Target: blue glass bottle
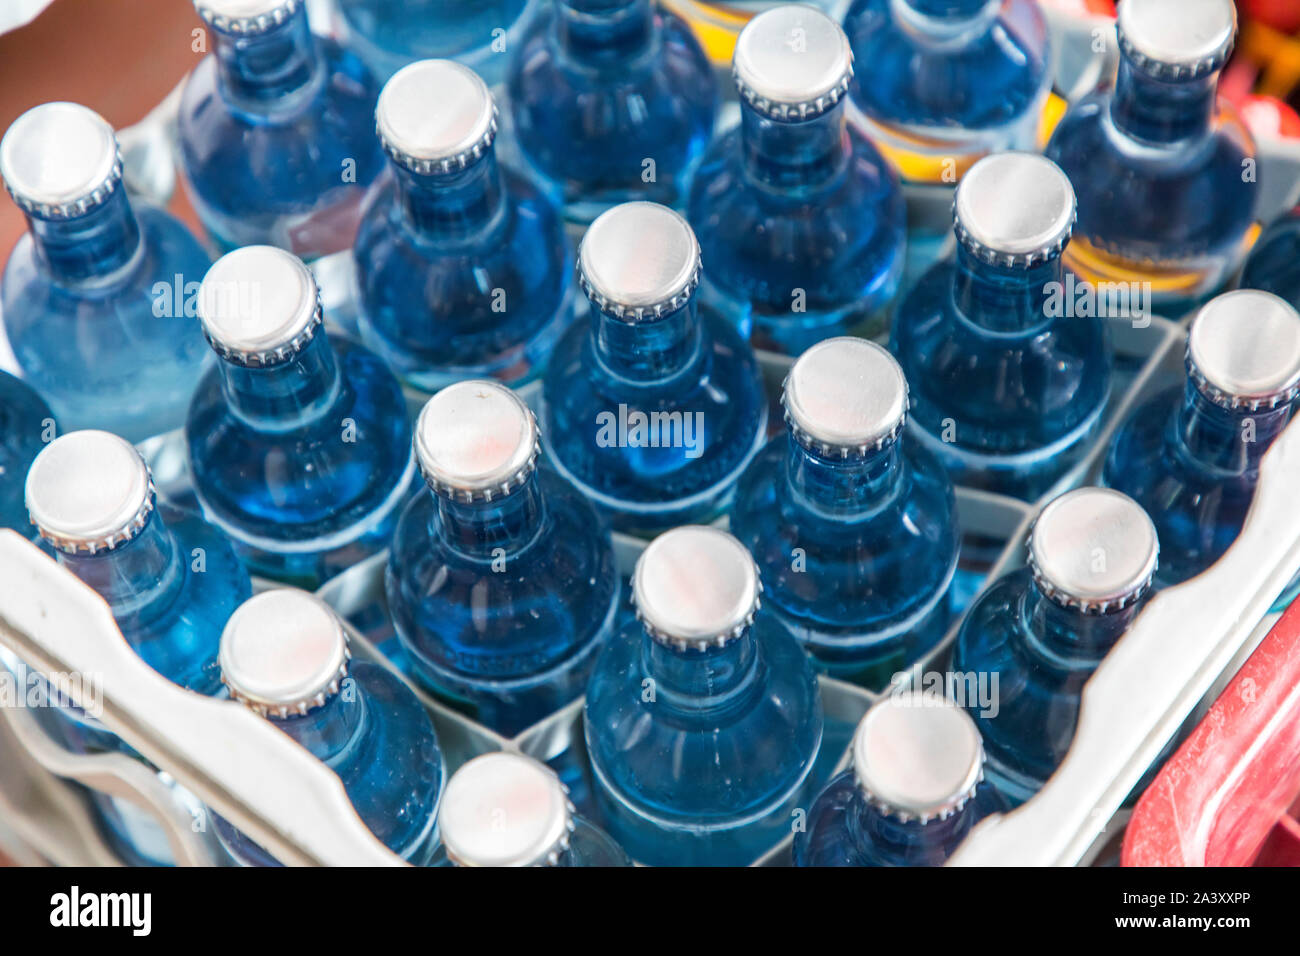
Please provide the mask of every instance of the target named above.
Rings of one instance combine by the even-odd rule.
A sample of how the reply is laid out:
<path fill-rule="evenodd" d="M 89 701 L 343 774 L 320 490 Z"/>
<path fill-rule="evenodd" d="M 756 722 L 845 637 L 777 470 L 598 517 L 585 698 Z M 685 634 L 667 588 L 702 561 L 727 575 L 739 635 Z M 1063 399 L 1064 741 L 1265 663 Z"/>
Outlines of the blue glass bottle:
<path fill-rule="evenodd" d="M 429 715 L 410 688 L 384 666 L 368 661 L 350 661 L 346 632 L 332 611 L 309 593 L 286 588 L 263 592 L 244 603 L 230 618 L 220 639 L 221 676 L 233 697 L 263 716 L 338 774 L 358 815 L 379 840 L 404 859 L 418 866 L 429 862 L 438 845 L 437 813 L 445 771 L 443 757 Z M 253 866 L 278 865 L 272 856 L 225 820 L 214 813 L 216 834 L 237 863 Z"/>
<path fill-rule="evenodd" d="M 211 268 L 200 291 L 198 309 L 205 333 L 221 360 L 198 382 L 186 423 L 186 442 L 195 491 L 207 517 L 231 536 L 242 559 L 256 575 L 314 588 L 343 569 L 386 547 L 415 473 L 403 390 L 381 359 L 345 337 L 329 338 L 322 327 L 319 297 L 311 272 L 291 254 L 269 246 L 250 246 L 225 255 Z"/>
<path fill-rule="evenodd" d="M 806 826 L 795 834 L 792 857 L 796 866 L 941 866 L 982 817 L 1008 809 L 1005 799 L 983 778 L 984 755 L 979 731 L 968 715 L 950 700 L 918 691 L 894 692 L 874 704 L 859 724 L 852 742 L 852 767 L 833 778 L 809 809 Z"/>
<path fill-rule="evenodd" d="M 534 416 L 512 391 L 492 381 L 470 381 L 447 387 L 430 399 L 419 416 L 415 443 L 418 462 L 429 487 L 411 501 L 398 524 L 385 578 L 389 611 L 413 673 L 441 697 L 504 735 L 512 736 L 581 695 L 600 647 L 615 625 L 621 592 L 608 530 L 589 503 L 549 468 L 537 466 L 539 440 Z"/>
<path fill-rule="evenodd" d="M 466 64 L 493 86 L 502 81 L 509 57 L 542 0 L 476 0 L 472 4 L 459 0 L 333 0 L 345 45 L 359 55 L 375 75 L 384 81 L 413 61 L 432 58 L 450 58 Z"/>
<path fill-rule="evenodd" d="M 221 631 L 228 617 L 252 592 L 249 578 L 227 538 L 197 515 L 156 500 L 149 470 L 135 448 L 122 438 L 103 431 L 82 430 L 54 439 L 36 458 L 26 479 L 26 501 L 33 523 L 58 563 L 94 590 L 106 601 L 125 640 L 151 668 L 181 687 L 213 697 L 222 693 L 217 657 Z M 129 801 L 94 791 L 93 796 L 115 844 L 130 861 L 155 865 L 174 862 L 163 828 L 152 816 Z M 120 751 L 135 756 L 134 752 L 90 714 L 72 705 L 42 712 L 47 728 L 71 750 L 84 753 Z M 201 810 L 197 800 L 163 773 L 177 803 L 192 814 Z"/>
<path fill-rule="evenodd" d="M 701 246 L 705 271 L 701 298 L 731 320 L 760 347 L 796 355 L 820 339 L 850 331 L 877 332 L 883 327 L 880 314 L 897 292 L 904 262 L 906 212 L 896 175 L 860 131 L 846 123 L 845 93 L 853 71 L 853 58 L 843 32 L 833 20 L 811 7 L 789 4 L 758 15 L 741 31 L 732 67 L 741 101 L 741 124 L 718 138 L 706 155 L 692 189 L 688 214 Z"/>
<path fill-rule="evenodd" d="M 647 534 L 683 523 L 709 521 L 728 507 L 738 477 L 764 441 L 768 408 L 755 358 L 734 328 L 709 310 L 698 310 L 695 297 L 700 269 L 699 249 L 687 221 L 665 207 L 650 203 L 628 203 L 606 212 L 587 230 L 579 252 L 579 281 L 592 303 L 590 323 L 573 323 L 558 343 L 544 381 L 540 415 L 550 463 L 611 517 L 617 530 Z"/>
<path fill-rule="evenodd" d="M 1252 250 L 1243 268 L 1239 286 L 1271 292 L 1287 301 L 1292 307 L 1300 309 L 1300 207 L 1297 207 L 1271 224 L 1262 234 Z"/>
<path fill-rule="evenodd" d="M 786 380 L 782 397 L 788 432 L 771 440 L 740 478 L 729 529 L 753 554 L 763 582 L 767 605 L 807 650 L 818 670 L 871 687 L 883 686 L 942 638 L 949 618 L 949 587 L 956 569 L 959 544 L 953 488 L 941 465 L 926 449 L 901 436 L 907 405 L 907 385 L 898 364 L 885 348 L 860 338 L 834 338 L 812 347 L 797 360 Z"/>
<path fill-rule="evenodd" d="M 209 26 L 212 51 L 193 71 L 183 87 L 177 120 L 180 165 L 192 202 L 210 237 L 224 251 L 251 244 L 274 244 L 308 260 L 348 248 L 355 234 L 365 188 L 384 168 L 383 152 L 374 134 L 373 116 L 380 85 L 358 58 L 329 39 L 311 34 L 303 0 L 194 0 L 196 9 Z"/>
<path fill-rule="evenodd" d="M 35 533 L 30 523 L 24 501 L 24 489 L 27 473 L 35 457 L 56 434 L 56 424 L 47 404 L 29 385 L 0 369 L 0 528 L 8 528 L 29 536 Z"/>
<path fill-rule="evenodd" d="M 856 62 L 862 65 L 849 92 L 870 136 L 911 182 L 951 182 L 985 154 L 1008 150 L 1036 150 L 1040 116 L 1051 86 L 1049 37 L 1044 15 L 1033 0 L 856 0 L 845 16 L 844 25 Z"/>
<path fill-rule="evenodd" d="M 1205 570 L 1226 551 L 1239 534 L 1252 501 L 1264 452 L 1292 419 L 1295 399 L 1300 390 L 1300 313 L 1272 293 L 1242 289 L 1215 297 L 1199 311 L 1188 334 L 1186 383 L 1159 393 L 1134 409 L 1113 435 L 1104 467 L 1104 483 L 1133 497 L 1147 510 L 1160 535 L 1162 562 L 1155 582 L 1161 587 L 1179 583 Z"/>
<path fill-rule="evenodd" d="M 129 200 L 122 184 L 122 167 L 113 130 L 99 115 L 74 103 L 46 103 L 19 116 L 0 142 L 0 175 L 28 221 L 29 230 L 13 248 L 0 283 L 0 314 L 22 377 L 40 393 L 65 429 L 108 429 L 134 442 L 178 428 L 183 422 L 182 409 L 209 355 L 193 320 L 193 295 L 211 261 L 181 222 L 159 209 Z"/>
<path fill-rule="evenodd" d="M 507 90 L 515 138 L 536 176 L 546 184 L 570 221 L 588 224 L 610 206 L 639 198 L 677 207 L 686 202 L 691 177 L 713 130 L 717 93 L 711 66 L 686 22 L 651 0 L 555 0 L 541 10 L 516 47 L 508 68 Z"/>
<path fill-rule="evenodd" d="M 1091 282 L 1146 283 L 1152 304 L 1172 316 L 1217 290 L 1235 271 L 1250 245 L 1256 195 L 1254 168 L 1255 146 L 1248 130 L 1232 108 L 1216 97 L 1217 76 L 1232 48 L 1236 13 L 1231 0 L 1127 0 L 1119 6 L 1118 24 L 1121 59 L 1115 85 L 1074 104 L 1057 127 L 1045 152 L 1069 175 L 1078 196 L 1079 218 L 1075 238 L 1066 252 L 1065 264 L 1080 277 Z"/>
<path fill-rule="evenodd" d="M 439 827 L 446 864 L 473 867 L 619 867 L 632 865 L 623 850 L 606 834 L 576 814 L 566 788 L 557 775 L 544 764 L 523 755 L 507 752 L 493 752 L 476 757 L 460 767 L 447 782 L 439 811 Z"/>
<path fill-rule="evenodd" d="M 809 794 L 810 774 L 822 740 L 823 712 L 816 676 L 798 644 L 776 617 L 760 611 L 758 570 L 742 545 L 725 531 L 703 526 L 688 526 L 665 532 L 651 543 L 636 564 L 632 590 L 640 622 L 630 622 L 607 643 L 588 687 L 584 711 L 586 744 L 595 780 L 595 796 L 610 834 L 639 862 L 654 865 L 746 865 L 780 841 L 790 830 L 793 812 Z"/>
<path fill-rule="evenodd" d="M 984 708 L 970 700 L 965 705 L 983 736 L 988 779 L 1016 806 L 1037 792 L 1066 755 L 1074 736 L 1083 685 L 1138 613 L 1141 600 L 1149 591 L 1159 551 L 1156 529 L 1139 504 L 1120 492 L 1089 486 L 1063 494 L 1046 505 L 1034 523 L 1029 544 L 1029 566 L 1006 574 L 978 597 L 967 614 L 954 646 L 952 666 L 956 673 L 998 675 L 997 708 Z"/>
<path fill-rule="evenodd" d="M 378 133 L 392 162 L 392 175 L 381 180 L 368 198 L 354 249 L 360 294 L 359 327 L 363 340 L 412 385 L 430 392 L 453 381 L 490 376 L 517 386 L 540 374 L 559 335 L 573 315 L 572 255 L 560 216 L 536 187 L 498 165 L 494 150 L 496 108 L 486 86 L 469 68 L 447 60 L 426 60 L 406 66 L 384 86 L 377 112 Z"/>
<path fill-rule="evenodd" d="M 1069 241 L 1075 213 L 1074 191 L 1058 167 L 1037 155 L 1012 152 L 989 156 L 975 164 L 958 185 L 954 207 L 958 244 L 955 259 L 935 264 L 909 293 L 895 314 L 890 343 L 911 388 L 911 433 L 939 457 L 956 483 L 1034 499 L 1082 457 L 1100 423 L 1108 397 L 1112 363 L 1106 323 L 1063 275 L 1060 253 Z"/>

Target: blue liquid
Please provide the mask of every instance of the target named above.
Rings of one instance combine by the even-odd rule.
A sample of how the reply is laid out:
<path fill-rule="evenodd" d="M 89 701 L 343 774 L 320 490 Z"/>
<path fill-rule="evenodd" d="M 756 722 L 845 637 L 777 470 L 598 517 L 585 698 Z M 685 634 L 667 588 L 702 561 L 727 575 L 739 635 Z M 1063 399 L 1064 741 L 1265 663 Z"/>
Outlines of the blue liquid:
<path fill-rule="evenodd" d="M 1053 318 L 1048 302 L 1050 284 L 1062 282 L 1059 257 L 1026 269 L 988 265 L 959 245 L 955 260 L 933 266 L 904 300 L 895 315 L 891 344 L 910 385 L 912 431 L 942 462 L 955 483 L 1032 499 L 1040 495 L 1084 455 L 1101 421 L 1109 391 L 1111 360 L 1108 330 L 1102 318 L 1071 315 L 1066 308 Z"/>
<path fill-rule="evenodd" d="M 941 866 L 979 820 L 988 815 L 1006 810 L 1008 804 L 990 784 L 983 782 L 961 809 L 945 819 L 932 819 L 923 823 L 915 820 L 904 822 L 883 812 L 868 802 L 852 768 L 836 776 L 816 799 L 808 813 L 807 828 L 795 834 L 793 859 L 796 866 Z"/>
<path fill-rule="evenodd" d="M 1272 292 L 1285 300 L 1294 307 L 1300 309 L 1300 209 L 1296 209 L 1278 219 L 1263 232 L 1245 264 L 1239 286 Z"/>
<path fill-rule="evenodd" d="M 307 714 L 268 718 L 271 723 L 297 741 L 338 775 L 359 816 L 379 840 L 404 859 L 417 865 L 426 864 L 437 847 L 436 813 L 444 775 L 443 758 L 428 714 L 403 681 L 375 663 L 353 662 L 339 692 Z M 271 855 L 221 817 L 213 813 L 216 832 L 237 863 L 253 866 L 279 866 Z"/>
<path fill-rule="evenodd" d="M 487 502 L 454 502 L 425 489 L 406 508 L 398 526 L 386 575 L 387 601 L 410 671 L 442 698 L 505 736 L 512 736 L 582 695 L 599 649 L 614 627 L 621 591 L 608 532 L 588 501 L 545 467 L 510 494 Z"/>
<path fill-rule="evenodd" d="M 222 361 L 202 377 L 191 404 L 186 429 L 190 468 L 205 514 L 232 537 L 240 557 L 256 575 L 311 588 L 386 546 L 415 471 L 405 400 L 396 379 L 377 356 L 345 338 L 329 339 L 319 327 L 305 346 L 286 361 L 264 368 L 249 368 Z"/>
<path fill-rule="evenodd" d="M 697 312 L 693 298 L 686 306 L 655 319 L 629 324 L 592 307 L 592 322 L 571 324 L 555 350 L 544 383 L 540 420 L 551 463 L 609 516 L 616 530 L 646 534 L 682 524 L 707 522 L 721 513 L 730 502 L 736 480 L 765 438 L 767 408 L 757 364 L 749 347 L 730 326 L 707 311 Z M 637 431 L 633 427 L 636 414 L 678 415 L 661 428 Z"/>
<path fill-rule="evenodd" d="M 717 97 L 714 76 L 705 54 L 684 20 L 646 0 L 556 0 L 541 11 L 513 51 L 507 84 L 515 136 L 534 173 L 549 187 L 571 221 L 589 223 L 610 206 L 639 198 L 678 208 L 686 202 L 690 178 L 712 133 Z"/>
<path fill-rule="evenodd" d="M 609 641 L 588 687 L 585 710 L 586 742 L 596 780 L 596 797 L 609 833 L 638 861 L 653 865 L 748 865 L 790 831 L 793 811 L 805 797 L 822 737 L 823 715 L 816 679 L 799 646 L 777 621 L 760 612 L 754 626 L 719 649 L 677 651 L 652 640 L 638 623 L 631 623 Z"/>
<path fill-rule="evenodd" d="M 208 28 L 214 51 L 197 66 L 184 86 L 177 121 L 180 163 L 193 203 L 211 238 L 224 252 L 244 245 L 265 244 L 284 248 L 307 260 L 348 248 L 355 233 L 365 188 L 385 166 L 382 149 L 374 132 L 374 112 L 380 85 L 357 57 L 328 39 L 312 36 L 301 4 L 282 24 L 260 34 L 242 36 Z"/>
<path fill-rule="evenodd" d="M 572 255 L 559 215 L 534 186 L 499 167 L 491 151 L 467 169 L 451 175 L 423 176 L 395 166 L 369 196 L 355 246 L 360 288 L 359 326 L 363 340 L 413 385 L 428 392 L 462 379 L 492 377 L 511 385 L 523 384 L 541 373 L 560 333 L 572 318 L 573 301 Z"/>
<path fill-rule="evenodd" d="M 35 390 L 7 372 L 0 370 L 0 527 L 14 530 L 27 537 L 34 538 L 37 533 L 29 518 L 25 503 L 25 481 L 32 462 L 48 441 L 56 437 L 55 423 L 48 406 Z"/>
<path fill-rule="evenodd" d="M 142 204 L 134 209 L 120 183 L 112 194 L 85 214 L 67 219 L 29 218 L 29 232 L 20 238 L 9 258 L 0 287 L 0 304 L 6 333 L 24 379 L 42 395 L 65 431 L 92 429 L 110 430 L 135 443 L 181 426 L 183 408 L 209 354 L 194 314 L 194 297 L 211 261 L 188 230 L 167 212 Z"/>
<path fill-rule="evenodd" d="M 812 452 L 783 434 L 771 441 L 749 467 L 739 483 L 729 529 L 754 554 L 764 584 L 764 608 L 775 614 L 804 646 L 818 669 L 838 678 L 880 688 L 940 640 L 948 622 L 948 589 L 955 571 L 959 545 L 952 485 L 934 457 L 909 441 L 893 441 L 869 455 L 830 459 Z"/>
<path fill-rule="evenodd" d="M 1112 437 L 1103 472 L 1105 484 L 1132 496 L 1148 513 L 1156 527 L 1160 543 L 1160 564 L 1154 581 L 1161 587 L 1177 584 L 1205 570 L 1224 553 L 1240 533 L 1257 485 L 1261 457 L 1292 418 L 1292 405 L 1283 405 L 1271 410 L 1229 410 L 1211 403 L 1190 381 L 1183 387 L 1166 390 L 1136 408 Z M 1244 440 L 1247 419 L 1253 422 L 1253 441 Z"/>

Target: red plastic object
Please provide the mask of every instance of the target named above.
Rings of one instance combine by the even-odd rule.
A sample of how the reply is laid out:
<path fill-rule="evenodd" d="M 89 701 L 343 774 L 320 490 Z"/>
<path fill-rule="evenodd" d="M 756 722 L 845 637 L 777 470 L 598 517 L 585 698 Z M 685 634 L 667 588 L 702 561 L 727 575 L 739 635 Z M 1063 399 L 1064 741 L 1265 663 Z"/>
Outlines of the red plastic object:
<path fill-rule="evenodd" d="M 1300 7 L 1295 0 L 1239 0 L 1239 5 L 1248 17 L 1259 20 L 1277 29 L 1287 33 L 1300 31 Z"/>
<path fill-rule="evenodd" d="M 1124 866 L 1300 866 L 1300 603 L 1291 605 L 1138 802 L 1126 829 L 1121 860 Z"/>
<path fill-rule="evenodd" d="M 1059 10 L 1064 13 L 1080 16 L 1106 16 L 1112 18 L 1116 18 L 1116 9 L 1114 0 L 1039 0 L 1046 5 Z"/>
<path fill-rule="evenodd" d="M 1239 112 L 1254 136 L 1258 138 L 1269 138 L 1300 139 L 1300 115 L 1284 101 L 1270 96 L 1250 95 L 1239 106 Z"/>

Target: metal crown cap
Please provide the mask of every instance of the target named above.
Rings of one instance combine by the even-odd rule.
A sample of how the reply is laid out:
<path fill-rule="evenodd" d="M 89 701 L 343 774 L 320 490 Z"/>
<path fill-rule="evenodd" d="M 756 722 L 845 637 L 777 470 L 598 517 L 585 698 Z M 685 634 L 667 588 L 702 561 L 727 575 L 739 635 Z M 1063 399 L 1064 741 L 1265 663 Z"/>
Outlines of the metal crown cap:
<path fill-rule="evenodd" d="M 699 283 L 701 270 L 700 249 L 693 230 L 682 216 L 667 207 L 655 203 L 641 201 L 619 204 L 600 215 L 587 230 L 578 249 L 578 279 L 584 292 L 599 310 L 629 322 L 652 319 L 686 306 Z"/>
<path fill-rule="evenodd" d="M 193 0 L 193 5 L 201 18 L 218 30 L 229 33 L 251 35 L 267 32 L 289 19 L 302 6 L 302 0 Z"/>
<path fill-rule="evenodd" d="M 514 391 L 493 380 L 471 380 L 447 386 L 432 396 L 421 410 L 415 431 L 416 459 L 427 483 L 437 493 L 460 501 L 490 501 L 514 491 L 534 472 L 541 442 L 534 414 Z"/>
<path fill-rule="evenodd" d="M 887 695 L 870 708 L 856 729 L 851 746 L 856 781 L 870 803 L 881 811 L 905 822 L 945 819 L 963 808 L 983 779 L 984 753 L 980 734 L 971 716 L 947 698 L 914 690 Z"/>
<path fill-rule="evenodd" d="M 15 202 L 25 213 L 44 219 L 65 219 L 80 216 L 104 202 L 121 184 L 123 166 L 113 128 L 97 113 L 81 105 L 68 102 L 50 102 L 30 109 L 12 123 L 0 143 L 0 175 Z"/>
<path fill-rule="evenodd" d="M 222 634 L 218 658 L 222 677 L 232 697 L 264 716 L 285 717 L 304 714 L 322 705 L 338 691 L 350 658 L 346 632 L 332 610 L 313 595 L 293 588 L 280 588 L 259 593 L 243 603 L 230 617 Z"/>
<path fill-rule="evenodd" d="M 28 471 L 25 488 L 26 504 L 31 520 L 43 538 L 57 549 L 69 553 L 97 553 L 115 548 L 130 540 L 145 526 L 155 505 L 154 488 L 147 465 L 133 445 L 118 436 L 105 431 L 87 430 L 72 432 L 55 439 L 38 454 Z"/>
<path fill-rule="evenodd" d="M 481 158 L 491 148 L 497 132 L 497 110 L 487 86 L 473 70 L 454 61 L 429 59 L 411 63 L 392 76 L 381 90 L 376 110 L 377 133 L 386 152 L 398 164 L 418 174 L 429 175 L 458 172 Z"/>
<path fill-rule="evenodd" d="M 798 358 L 784 382 L 782 398 L 787 426 L 797 442 L 826 457 L 847 457 L 852 454 L 863 455 L 896 439 L 904 423 L 908 406 L 908 386 L 901 367 L 888 350 L 875 343 L 856 337 L 838 337 L 813 345 Z"/>
<path fill-rule="evenodd" d="M 448 856 L 456 865 L 472 867 L 519 867 L 555 865 L 569 847 L 575 812 L 566 788 L 554 771 L 536 760 L 519 754 L 501 751 L 480 755 L 460 767 L 446 784 L 438 811 L 439 831 Z"/>
<path fill-rule="evenodd" d="M 956 191 L 953 208 L 955 231 L 959 241 L 978 258 L 991 264 L 1007 267 L 1028 267 L 1060 255 L 1070 238 L 1076 217 L 1076 197 L 1069 179 L 1057 165 L 1043 156 L 1025 152 L 1009 151 L 986 156 L 973 165 L 961 180 Z"/>
<path fill-rule="evenodd" d="M 1109 488 L 1083 487 L 1058 496 L 1044 507 L 1032 525 L 1028 546 L 1028 562 L 1035 582 L 1048 597 L 1060 605 L 1089 613 L 1105 613 L 1131 605 L 1147 591 L 1157 567 L 1159 547 L 1156 529 L 1144 509 L 1129 496 Z"/>
<path fill-rule="evenodd" d="M 722 646 L 741 635 L 752 623 L 760 604 L 761 584 L 756 565 L 746 548 L 733 536 L 717 528 L 696 525 L 674 528 L 656 537 L 637 560 L 632 579 L 633 598 L 638 618 L 653 639 L 681 650 L 702 650 Z"/>
<path fill-rule="evenodd" d="M 1216 404 L 1231 409 L 1266 410 L 1291 402 L 1300 394 L 1300 314 L 1286 301 L 1266 291 L 1240 290 L 1221 294 L 1202 307 L 1192 323 L 1188 336 L 1186 363 L 1189 377 L 1204 396 Z"/>
<path fill-rule="evenodd" d="M 1236 27 L 1236 10 L 1232 0 L 1125 0 L 1119 5 L 1117 25 L 1120 49 L 1133 65 L 1150 76 L 1166 80 L 1188 80 L 1211 74 L 1222 67 L 1232 51 Z"/>
<path fill-rule="evenodd" d="M 313 274 L 295 255 L 272 246 L 245 246 L 224 255 L 207 271 L 199 291 L 197 310 L 206 338 L 219 356 L 232 363 L 254 367 L 276 364 L 297 353 L 316 333 L 323 321 L 319 293 Z"/>
<path fill-rule="evenodd" d="M 803 4 L 787 4 L 767 11 L 751 19 L 738 36 L 733 61 L 733 77 L 740 96 L 750 107 L 772 119 L 783 121 L 798 121 L 818 116 L 835 106 L 846 94 L 853 75 L 853 56 L 848 39 L 839 25 L 819 10 Z"/>

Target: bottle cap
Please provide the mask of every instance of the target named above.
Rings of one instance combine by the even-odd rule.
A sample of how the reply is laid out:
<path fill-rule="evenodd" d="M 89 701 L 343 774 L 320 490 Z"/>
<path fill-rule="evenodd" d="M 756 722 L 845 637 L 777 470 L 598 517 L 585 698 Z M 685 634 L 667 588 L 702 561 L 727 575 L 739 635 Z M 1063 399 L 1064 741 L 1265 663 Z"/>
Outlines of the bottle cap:
<path fill-rule="evenodd" d="M 855 778 L 872 806 L 905 822 L 944 819 L 961 809 L 974 794 L 983 777 L 984 755 L 980 733 L 969 715 L 951 701 L 937 695 L 908 691 L 888 694 L 872 706 L 857 727 L 851 746 Z"/>
<path fill-rule="evenodd" d="M 263 716 L 303 715 L 322 705 L 338 691 L 350 660 L 346 632 L 332 610 L 312 594 L 291 588 L 280 588 L 259 593 L 243 603 L 229 618 L 220 640 L 219 659 L 223 680 L 233 697 Z"/>
<path fill-rule="evenodd" d="M 737 39 L 733 63 L 733 76 L 740 97 L 759 113 L 776 120 L 796 121 L 817 116 L 832 108 L 845 96 L 853 75 L 853 57 L 849 41 L 838 24 L 819 10 L 806 5 L 788 4 L 763 12 L 748 22 Z"/>
<path fill-rule="evenodd" d="M 1232 0 L 1125 0 L 1119 6 L 1117 24 L 1120 49 L 1135 67 L 1156 78 L 1171 80 L 1191 79 L 1213 73 L 1223 66 L 1232 50 L 1236 28 L 1236 10 Z"/>
<path fill-rule="evenodd" d="M 266 32 L 283 23 L 299 9 L 302 0 L 193 0 L 194 6 L 200 17 L 215 28 L 226 33 L 251 35 Z"/>
<path fill-rule="evenodd" d="M 1147 591 L 1157 567 L 1159 546 L 1156 529 L 1143 508 L 1129 496 L 1115 490 L 1097 487 L 1083 487 L 1058 496 L 1044 507 L 1032 526 L 1029 543 L 1029 565 L 1036 583 L 1049 598 L 1064 606 L 1076 608 L 1086 613 L 1103 613 L 1131 605 Z"/>
<path fill-rule="evenodd" d="M 1192 323 L 1188 336 L 1186 360 L 1189 375 L 1203 395 L 1217 404 L 1232 409 L 1267 410 L 1293 401 L 1300 390 L 1300 315 L 1288 302 L 1268 292 L 1245 289 L 1221 294 L 1202 307 Z"/>
<path fill-rule="evenodd" d="M 676 528 L 658 535 L 644 551 L 635 566 L 632 583 L 637 615 L 652 638 L 681 650 L 704 650 L 713 646 L 721 646 L 740 636 L 752 622 L 760 604 L 761 585 L 756 565 L 746 548 L 733 536 L 717 528 L 696 525 Z"/>
<path fill-rule="evenodd" d="M 85 107 L 71 102 L 51 102 L 30 109 L 13 121 L 0 143 L 0 175 L 16 204 L 27 213 L 45 219 L 64 219 L 79 216 L 105 201 L 120 185 L 122 177 L 121 158 L 113 129 L 100 115 Z"/>
<path fill-rule="evenodd" d="M 1054 162 L 1038 154 L 1010 151 L 986 156 L 972 166 L 959 183 L 954 200 L 954 221 L 957 238 L 981 260 L 1006 267 L 1027 267 L 1059 255 L 1070 239 L 1076 215 L 1076 197 L 1069 179 Z"/>
<path fill-rule="evenodd" d="M 110 550 L 133 538 L 144 526 L 154 508 L 155 493 L 147 465 L 133 445 L 118 436 L 105 431 L 85 430 L 72 432 L 55 439 L 37 455 L 28 471 L 25 488 L 27 510 L 40 535 L 57 549 L 70 553 L 95 553 Z"/>
<path fill-rule="evenodd" d="M 197 309 L 205 334 L 213 349 L 225 360 L 241 365 L 261 366 L 279 363 L 299 351 L 321 326 L 321 304 L 316 282 L 310 270 L 293 254 L 272 246 L 245 246 L 222 256 L 208 271 L 199 290 Z"/>
<path fill-rule="evenodd" d="M 491 148 L 497 131 L 497 110 L 487 86 L 473 70 L 454 61 L 429 59 L 415 62 L 404 67 L 391 77 L 381 90 L 376 111 L 377 133 L 385 150 L 398 164 L 422 175 L 455 173 L 478 160 Z"/>
<path fill-rule="evenodd" d="M 495 381 L 476 380 L 452 384 L 435 393 L 426 403 L 419 416 L 415 433 L 416 457 L 427 484 L 437 493 L 462 501 L 489 501 L 512 492 L 534 471 L 539 451 L 539 434 L 534 415 L 515 392 Z"/>
<path fill-rule="evenodd" d="M 685 306 L 699 283 L 701 267 L 699 246 L 693 231 L 682 216 L 667 207 L 649 202 L 628 202 L 607 210 L 592 223 L 582 239 L 578 259 L 578 278 L 583 290 L 599 310 L 630 322 L 654 318 Z"/>
<path fill-rule="evenodd" d="M 520 754 L 502 751 L 480 755 L 461 766 L 449 780 L 442 796 L 439 811 L 439 831 L 448 856 L 457 865 L 481 867 L 514 867 L 554 865 L 569 845 L 575 811 L 565 786 L 548 766 Z"/>
<path fill-rule="evenodd" d="M 782 398 L 787 425 L 796 441 L 827 457 L 845 457 L 879 448 L 897 437 L 903 425 L 908 405 L 908 387 L 901 367 L 888 350 L 875 343 L 856 337 L 838 337 L 813 345 L 798 358 L 785 381 Z"/>

